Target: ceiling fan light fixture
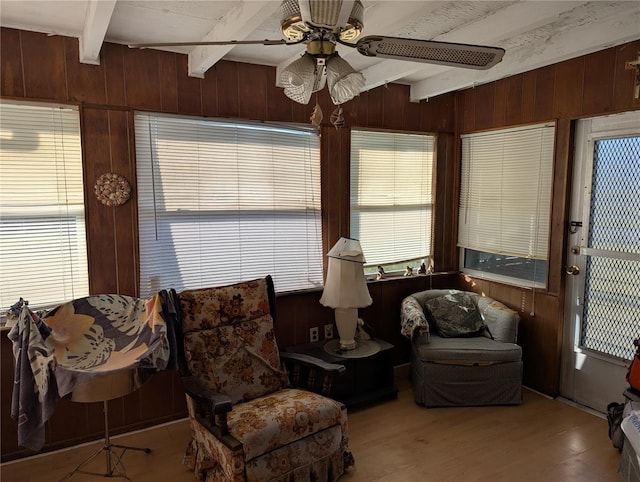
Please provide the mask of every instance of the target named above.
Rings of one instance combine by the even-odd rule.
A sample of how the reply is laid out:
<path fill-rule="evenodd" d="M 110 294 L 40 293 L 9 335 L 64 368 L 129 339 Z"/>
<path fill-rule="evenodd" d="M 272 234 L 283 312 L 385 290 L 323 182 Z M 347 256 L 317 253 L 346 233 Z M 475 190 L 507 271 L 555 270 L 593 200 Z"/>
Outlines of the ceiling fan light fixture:
<path fill-rule="evenodd" d="M 315 27 L 326 29 L 338 34 L 341 39 L 345 41 L 353 40 L 361 34 L 363 27 L 364 7 L 361 0 L 349 1 L 338 0 L 334 1 L 319 0 L 299 0 L 299 6 L 302 18 Z"/>
<path fill-rule="evenodd" d="M 280 26 L 285 37 L 292 41 L 301 41 L 307 35 L 315 29 L 322 29 L 336 35 L 343 41 L 353 41 L 363 32 L 364 7 L 361 0 L 349 1 L 336 0 L 332 1 L 324 0 L 282 0 L 280 7 Z"/>
<path fill-rule="evenodd" d="M 307 47 L 306 52 L 314 56 L 327 57 L 335 53 L 335 43 L 325 40 L 313 40 L 307 42 Z"/>
<path fill-rule="evenodd" d="M 303 16 L 308 22 L 317 27 L 331 29 L 337 26 L 340 20 L 340 15 L 342 8 L 343 1 L 328 1 L 306 0 L 299 0 L 300 8 L 303 14 Z"/>
<path fill-rule="evenodd" d="M 310 100 L 312 94 L 318 83 L 317 77 L 316 60 L 310 54 L 306 53 L 304 55 L 287 66 L 280 74 L 280 82 L 284 88 L 284 92 L 286 96 L 295 101 L 302 104 L 307 104 Z"/>
<path fill-rule="evenodd" d="M 360 0 L 355 0 L 352 10 L 346 23 L 339 33 L 339 38 L 343 41 L 349 42 L 354 40 L 361 35 L 364 27 L 364 6 Z"/>
<path fill-rule="evenodd" d="M 315 92 L 322 90 L 326 84 L 326 80 L 325 67 L 323 64 L 322 66 L 318 65 L 316 68 L 315 73 L 314 85 L 313 86 L 312 91 Z"/>
<path fill-rule="evenodd" d="M 306 105 L 310 102 L 312 93 L 310 90 L 299 92 L 293 90 L 288 88 L 284 88 L 284 93 L 288 98 L 296 102 L 301 104 Z"/>
<path fill-rule="evenodd" d="M 298 59 L 289 64 L 280 74 L 280 81 L 283 87 L 296 91 L 300 91 L 305 88 L 305 86 L 309 84 L 309 79 L 313 79 L 316 61 L 310 54 L 306 53 Z"/>
<path fill-rule="evenodd" d="M 303 40 L 305 35 L 311 30 L 309 28 L 305 23 L 302 18 L 299 5 L 298 0 L 282 0 L 280 7 L 280 23 L 281 29 L 285 37 L 292 41 L 299 41 Z"/>
<path fill-rule="evenodd" d="M 327 59 L 326 64 L 328 90 L 334 104 L 338 105 L 346 102 L 358 96 L 365 84 L 365 78 L 363 74 L 357 71 L 347 62 L 336 53 Z"/>

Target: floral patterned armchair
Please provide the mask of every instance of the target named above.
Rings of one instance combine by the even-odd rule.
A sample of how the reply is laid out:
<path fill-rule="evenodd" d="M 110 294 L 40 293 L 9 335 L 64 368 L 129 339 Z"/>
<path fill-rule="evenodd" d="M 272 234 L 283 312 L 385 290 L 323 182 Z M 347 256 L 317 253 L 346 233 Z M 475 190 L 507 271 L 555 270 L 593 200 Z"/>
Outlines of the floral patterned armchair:
<path fill-rule="evenodd" d="M 347 416 L 346 409 L 342 404 L 315 392 L 291 387 L 289 377 L 300 382 L 305 374 L 328 393 L 330 377 L 316 376 L 320 373 L 337 374 L 344 372 L 344 366 L 327 364 L 309 357 L 279 353 L 273 330 L 275 295 L 271 277 L 220 287 L 171 293 L 178 321 L 178 351 L 183 353 L 181 364 L 193 436 L 185 456 L 185 464 L 195 471 L 196 479 L 208 481 L 335 481 L 353 461 L 348 448 Z M 287 369 L 280 362 L 285 360 Z"/>

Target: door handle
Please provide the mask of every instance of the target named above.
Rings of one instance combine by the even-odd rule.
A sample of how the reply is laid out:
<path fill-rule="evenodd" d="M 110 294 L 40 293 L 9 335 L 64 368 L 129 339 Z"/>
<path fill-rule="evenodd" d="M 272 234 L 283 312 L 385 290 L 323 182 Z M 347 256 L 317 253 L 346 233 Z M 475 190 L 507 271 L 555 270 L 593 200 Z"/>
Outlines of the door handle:
<path fill-rule="evenodd" d="M 570 266 L 565 268 L 565 271 L 567 275 L 572 275 L 574 276 L 579 274 L 580 270 L 580 268 L 576 265 L 572 265 Z"/>

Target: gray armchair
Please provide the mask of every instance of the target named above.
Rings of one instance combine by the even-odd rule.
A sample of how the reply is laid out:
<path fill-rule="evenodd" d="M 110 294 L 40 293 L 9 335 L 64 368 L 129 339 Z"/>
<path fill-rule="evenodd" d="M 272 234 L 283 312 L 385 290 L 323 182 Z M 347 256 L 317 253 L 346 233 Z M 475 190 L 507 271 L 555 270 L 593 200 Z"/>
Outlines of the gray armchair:
<path fill-rule="evenodd" d="M 498 301 L 474 293 L 454 290 L 426 290 L 407 297 L 402 301 L 401 310 L 402 334 L 411 339 L 411 372 L 415 402 L 428 406 L 461 406 L 519 404 L 522 400 L 522 350 L 517 344 L 519 314 Z"/>

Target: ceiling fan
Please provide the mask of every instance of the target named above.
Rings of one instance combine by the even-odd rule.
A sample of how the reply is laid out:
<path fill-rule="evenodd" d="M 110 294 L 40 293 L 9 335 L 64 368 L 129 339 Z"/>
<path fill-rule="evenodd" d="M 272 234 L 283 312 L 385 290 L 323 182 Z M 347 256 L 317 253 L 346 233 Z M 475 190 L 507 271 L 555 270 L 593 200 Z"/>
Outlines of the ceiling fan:
<path fill-rule="evenodd" d="M 173 46 L 238 45 L 289 45 L 306 44 L 306 51 L 301 57 L 290 64 L 281 72 L 280 79 L 286 95 L 293 100 L 302 104 L 308 104 L 312 94 L 327 85 L 334 104 L 341 104 L 358 95 L 365 83 L 364 76 L 352 68 L 336 51 L 336 45 L 341 44 L 355 49 L 364 56 L 403 60 L 475 69 L 489 69 L 502 60 L 504 48 L 374 35 L 366 36 L 353 43 L 362 33 L 363 27 L 364 7 L 361 0 L 283 0 L 280 7 L 280 27 L 286 39 L 274 40 L 236 40 L 222 41 L 131 44 L 131 48 L 147 48 Z"/>

